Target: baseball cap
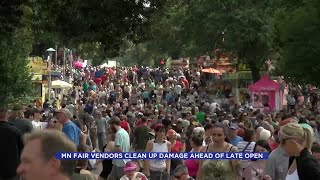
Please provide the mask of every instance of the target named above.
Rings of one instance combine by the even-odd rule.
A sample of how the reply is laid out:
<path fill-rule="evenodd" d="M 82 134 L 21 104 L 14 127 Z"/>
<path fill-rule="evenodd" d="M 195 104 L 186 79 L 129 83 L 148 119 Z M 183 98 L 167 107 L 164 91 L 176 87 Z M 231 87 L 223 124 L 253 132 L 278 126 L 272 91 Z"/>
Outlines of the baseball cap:
<path fill-rule="evenodd" d="M 124 168 L 125 173 L 126 172 L 131 171 L 136 171 L 137 169 L 137 165 L 133 162 L 130 162 L 126 163 L 126 164 Z"/>
<path fill-rule="evenodd" d="M 230 123 L 230 124 L 229 128 L 235 130 L 239 129 L 238 128 L 238 124 L 236 123 Z"/>
<path fill-rule="evenodd" d="M 54 110 L 54 112 L 55 114 L 62 113 L 69 116 L 71 113 L 68 109 L 62 108 L 63 109 L 58 109 Z"/>

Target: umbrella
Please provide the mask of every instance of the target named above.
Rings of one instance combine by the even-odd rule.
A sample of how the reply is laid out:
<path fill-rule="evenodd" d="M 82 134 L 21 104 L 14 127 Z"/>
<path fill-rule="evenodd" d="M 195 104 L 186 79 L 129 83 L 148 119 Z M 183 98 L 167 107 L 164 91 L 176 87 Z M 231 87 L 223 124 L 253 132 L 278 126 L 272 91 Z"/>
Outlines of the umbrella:
<path fill-rule="evenodd" d="M 73 65 L 76 69 L 81 69 L 87 66 L 86 65 L 86 64 L 79 61 L 75 61 L 74 60 Z"/>
<path fill-rule="evenodd" d="M 54 88 L 59 88 L 68 89 L 72 88 L 72 85 L 64 81 L 58 80 L 54 80 L 56 81 L 52 81 L 51 87 Z"/>
<path fill-rule="evenodd" d="M 205 73 L 216 74 L 221 74 L 221 72 L 213 68 L 208 68 L 200 70 Z"/>

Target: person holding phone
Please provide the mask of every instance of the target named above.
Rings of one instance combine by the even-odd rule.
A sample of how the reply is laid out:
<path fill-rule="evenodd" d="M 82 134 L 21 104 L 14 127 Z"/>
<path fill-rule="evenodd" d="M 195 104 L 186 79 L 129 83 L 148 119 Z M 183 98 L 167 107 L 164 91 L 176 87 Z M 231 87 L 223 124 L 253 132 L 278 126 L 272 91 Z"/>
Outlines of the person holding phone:
<path fill-rule="evenodd" d="M 262 178 L 263 178 L 264 171 L 265 167 L 265 160 L 253 160 L 249 162 L 243 172 L 243 176 L 242 174 L 243 179 L 248 180 L 258 180 Z M 264 140 L 258 140 L 255 145 L 254 150 L 254 152 L 261 153 L 270 153 L 271 151 L 271 149 L 268 143 L 268 141 Z"/>

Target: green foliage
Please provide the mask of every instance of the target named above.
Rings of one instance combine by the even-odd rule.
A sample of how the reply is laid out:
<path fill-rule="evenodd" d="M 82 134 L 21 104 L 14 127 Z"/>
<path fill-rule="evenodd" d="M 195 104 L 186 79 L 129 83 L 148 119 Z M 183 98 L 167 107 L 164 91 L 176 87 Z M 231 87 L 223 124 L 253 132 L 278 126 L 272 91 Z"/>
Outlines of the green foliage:
<path fill-rule="evenodd" d="M 20 27 L 21 23 L 21 19 L 23 14 L 23 9 L 20 7 L 22 6 L 24 2 L 23 0 L 19 1 L 11 0 L 13 1 L 1 1 L 0 6 L 0 36 L 8 36 L 12 35 L 17 27 Z"/>
<path fill-rule="evenodd" d="M 78 52 L 81 56 L 82 59 L 88 60 L 92 60 L 93 65 L 100 65 L 106 60 L 106 56 L 102 48 L 101 43 L 95 42 L 93 43 L 83 43 L 79 44 L 77 48 L 76 48 Z"/>
<path fill-rule="evenodd" d="M 215 1 L 205 0 L 193 1 L 188 10 L 188 14 L 186 18 L 187 27 L 192 27 L 188 34 L 190 38 L 191 44 L 201 52 L 212 52 L 213 48 L 223 48 L 238 55 L 238 60 L 248 64 L 251 69 L 254 80 L 259 80 L 259 70 L 266 60 L 272 53 L 271 43 L 270 38 L 273 31 L 272 18 L 273 4 L 269 1 L 257 1 L 219 0 Z"/>
<path fill-rule="evenodd" d="M 185 1 L 176 1 L 168 1 L 165 6 L 162 12 L 154 15 L 151 20 L 152 25 L 151 29 L 152 39 L 148 42 L 154 46 L 151 49 L 161 54 L 167 54 L 175 59 L 179 58 L 179 57 L 184 55 L 184 37 L 182 33 L 184 24 L 184 18 L 186 14 L 187 7 L 187 3 Z"/>
<path fill-rule="evenodd" d="M 214 48 L 222 48 L 225 52 L 229 52 L 236 55 L 239 61 L 249 64 L 253 74 L 254 80 L 259 80 L 259 68 L 264 65 L 266 59 L 274 53 L 271 44 L 273 28 L 273 13 L 275 4 L 271 1 L 257 1 L 251 0 L 247 1 L 229 0 L 197 0 L 193 1 L 181 0 L 179 1 L 171 1 L 167 3 L 162 13 L 156 14 L 151 21 L 153 23 L 152 28 L 153 42 L 157 47 L 158 51 L 169 54 L 169 56 L 183 56 L 196 57 L 203 54 L 207 54 L 211 55 Z"/>
<path fill-rule="evenodd" d="M 318 78 L 320 75 L 320 64 L 318 61 L 320 54 L 320 24 L 319 20 L 320 16 L 320 2 L 316 0 L 308 0 L 304 2 L 306 3 L 301 3 L 300 6 L 295 6 L 289 10 L 283 12 L 285 12 L 281 19 L 279 18 L 277 23 L 278 33 L 278 44 L 280 51 L 280 58 L 278 62 L 278 68 L 281 74 L 282 74 L 294 81 L 300 83 L 312 83 L 318 85 L 320 84 L 320 79 Z"/>
<path fill-rule="evenodd" d="M 26 96 L 32 92 L 31 87 L 31 77 L 27 68 L 27 60 L 28 54 L 31 50 L 31 48 L 33 41 L 31 34 L 30 21 L 30 16 L 31 10 L 25 7 L 21 7 L 24 13 L 21 20 L 21 27 L 14 29 L 14 30 L 11 36 L 0 36 L 0 84 L 3 86 L 0 90 L 0 102 L 4 105 L 10 104 L 10 103 L 22 101 Z"/>
<path fill-rule="evenodd" d="M 57 0 L 53 1 L 41 0 L 32 0 L 33 9 L 35 13 L 33 27 L 36 31 L 34 32 L 41 34 L 45 32 L 49 34 L 54 34 L 60 43 L 67 45 L 73 45 L 73 46 L 84 43 L 94 43 L 99 42 L 103 51 L 103 54 L 109 57 L 113 57 L 117 56 L 123 43 L 128 40 L 138 43 L 147 39 L 149 35 L 148 31 L 150 26 L 149 17 L 160 9 L 165 0 L 156 0 L 150 1 L 147 7 L 144 0 L 89 0 Z"/>
<path fill-rule="evenodd" d="M 120 62 L 122 65 L 127 66 L 131 66 L 136 65 L 141 66 L 147 66 L 158 65 L 155 63 L 161 59 L 165 58 L 165 55 L 159 51 L 158 51 L 152 48 L 156 47 L 152 44 L 147 42 L 148 43 L 139 44 L 135 44 L 131 42 L 127 42 L 123 47 L 121 52 L 123 53 L 120 56 L 113 59 L 111 59 Z"/>

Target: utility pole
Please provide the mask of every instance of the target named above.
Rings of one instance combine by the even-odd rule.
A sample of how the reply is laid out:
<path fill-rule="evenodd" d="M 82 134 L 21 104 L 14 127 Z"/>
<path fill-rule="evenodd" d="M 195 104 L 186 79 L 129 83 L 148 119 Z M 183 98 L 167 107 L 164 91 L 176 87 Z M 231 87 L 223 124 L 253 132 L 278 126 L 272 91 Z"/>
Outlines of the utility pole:
<path fill-rule="evenodd" d="M 70 76 L 69 83 L 73 82 L 72 81 L 73 75 L 73 52 L 74 51 L 70 50 L 70 67 L 69 68 L 70 72 Z"/>
<path fill-rule="evenodd" d="M 49 54 L 48 61 L 48 99 L 50 102 L 51 98 L 51 65 L 53 52 L 56 52 L 56 50 L 52 48 L 50 48 L 46 50 Z"/>
<path fill-rule="evenodd" d="M 56 42 L 55 45 L 55 51 L 56 49 L 55 54 L 55 65 L 58 65 L 57 57 L 58 53 L 58 42 Z"/>
<path fill-rule="evenodd" d="M 64 47 L 63 52 L 64 52 L 63 63 L 63 77 L 65 81 L 65 76 L 66 62 L 66 47 Z"/>

